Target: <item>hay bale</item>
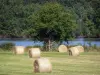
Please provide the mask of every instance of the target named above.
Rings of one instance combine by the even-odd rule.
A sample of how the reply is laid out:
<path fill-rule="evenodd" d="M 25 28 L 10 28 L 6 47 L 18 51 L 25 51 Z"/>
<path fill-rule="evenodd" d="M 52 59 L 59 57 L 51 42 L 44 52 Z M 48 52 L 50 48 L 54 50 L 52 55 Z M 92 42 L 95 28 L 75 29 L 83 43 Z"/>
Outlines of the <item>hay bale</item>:
<path fill-rule="evenodd" d="M 14 54 L 24 54 L 24 51 L 25 47 L 23 46 L 15 46 L 13 49 Z"/>
<path fill-rule="evenodd" d="M 74 46 L 79 50 L 80 54 L 82 52 L 84 52 L 84 47 L 82 46 Z"/>
<path fill-rule="evenodd" d="M 52 70 L 52 66 L 50 62 L 47 58 L 38 58 L 40 59 L 36 59 L 34 62 L 34 72 L 37 72 L 35 73 L 40 72 L 51 72 Z"/>
<path fill-rule="evenodd" d="M 73 47 L 69 48 L 69 55 L 74 56 L 78 56 L 79 55 L 79 51 L 76 47 Z"/>
<path fill-rule="evenodd" d="M 61 45 L 58 47 L 58 51 L 61 52 L 67 52 L 68 50 L 66 46 L 65 45 Z"/>
<path fill-rule="evenodd" d="M 29 57 L 32 58 L 39 58 L 41 53 L 40 49 L 38 48 L 30 48 L 29 51 Z"/>

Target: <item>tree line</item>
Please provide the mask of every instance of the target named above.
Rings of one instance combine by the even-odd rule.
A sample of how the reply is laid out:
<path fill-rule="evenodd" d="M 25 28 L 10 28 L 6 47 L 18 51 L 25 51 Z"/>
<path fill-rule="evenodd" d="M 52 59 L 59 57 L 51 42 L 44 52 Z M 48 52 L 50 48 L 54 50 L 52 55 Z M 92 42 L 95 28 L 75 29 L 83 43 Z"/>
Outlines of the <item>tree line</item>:
<path fill-rule="evenodd" d="M 20 38 L 18 37 L 27 38 L 34 38 L 34 40 L 41 40 L 45 39 L 46 40 L 47 38 L 55 40 L 68 40 L 68 38 L 79 37 L 77 36 L 88 37 L 100 37 L 100 0 L 0 0 L 0 37 L 7 38 L 7 37 L 12 38 Z"/>

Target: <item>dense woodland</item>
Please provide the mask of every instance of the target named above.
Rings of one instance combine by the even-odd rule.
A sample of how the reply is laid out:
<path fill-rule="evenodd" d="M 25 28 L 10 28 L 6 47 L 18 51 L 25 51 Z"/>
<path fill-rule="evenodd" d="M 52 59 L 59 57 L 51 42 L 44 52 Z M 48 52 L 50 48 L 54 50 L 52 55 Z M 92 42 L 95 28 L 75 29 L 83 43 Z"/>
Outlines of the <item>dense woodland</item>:
<path fill-rule="evenodd" d="M 3 38 L 34 38 L 34 40 L 42 40 L 45 38 L 47 38 L 55 40 L 67 40 L 68 38 L 79 37 L 77 36 L 88 37 L 100 37 L 100 0 L 0 0 L 0 37 Z"/>

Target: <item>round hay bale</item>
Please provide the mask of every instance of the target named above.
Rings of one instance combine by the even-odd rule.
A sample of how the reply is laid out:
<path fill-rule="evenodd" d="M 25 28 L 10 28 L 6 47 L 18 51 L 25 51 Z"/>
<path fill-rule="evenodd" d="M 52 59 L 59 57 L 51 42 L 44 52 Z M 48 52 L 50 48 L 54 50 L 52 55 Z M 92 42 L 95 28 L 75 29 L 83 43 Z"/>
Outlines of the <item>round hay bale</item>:
<path fill-rule="evenodd" d="M 74 46 L 79 50 L 80 54 L 82 52 L 84 52 L 84 47 L 82 46 Z"/>
<path fill-rule="evenodd" d="M 39 58 L 41 53 L 40 49 L 38 48 L 30 48 L 29 51 L 29 57 L 32 58 Z"/>
<path fill-rule="evenodd" d="M 15 46 L 13 49 L 13 50 L 15 54 L 24 54 L 24 51 L 25 47 L 23 46 Z"/>
<path fill-rule="evenodd" d="M 65 45 L 61 45 L 58 47 L 58 51 L 61 52 L 67 52 L 68 50 L 66 46 Z"/>
<path fill-rule="evenodd" d="M 73 47 L 69 48 L 69 55 L 74 56 L 78 56 L 79 55 L 79 51 L 76 47 Z"/>
<path fill-rule="evenodd" d="M 47 58 L 39 58 L 35 60 L 34 63 L 34 72 L 37 72 L 35 73 L 40 72 L 51 72 L 52 70 L 52 66 L 50 62 Z"/>

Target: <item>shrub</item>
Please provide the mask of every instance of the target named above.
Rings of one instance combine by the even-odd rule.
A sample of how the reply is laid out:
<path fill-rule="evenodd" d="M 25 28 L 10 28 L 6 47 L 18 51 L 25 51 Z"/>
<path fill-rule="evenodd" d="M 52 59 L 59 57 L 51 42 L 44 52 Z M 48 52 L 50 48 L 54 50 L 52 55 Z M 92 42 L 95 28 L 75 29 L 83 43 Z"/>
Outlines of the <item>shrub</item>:
<path fill-rule="evenodd" d="M 14 45 L 15 47 L 15 44 L 10 42 L 7 42 L 0 44 L 0 48 L 5 51 L 7 50 L 11 50 Z"/>
<path fill-rule="evenodd" d="M 36 45 L 34 46 L 27 46 L 25 49 L 25 51 L 27 51 L 31 48 L 40 48 L 40 50 L 43 50 L 43 46 Z"/>

